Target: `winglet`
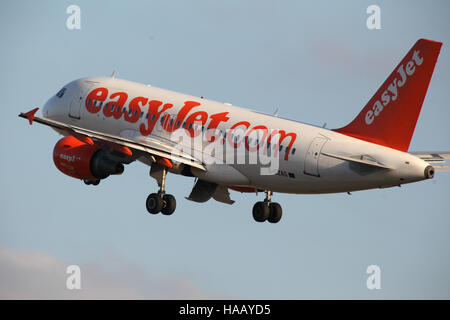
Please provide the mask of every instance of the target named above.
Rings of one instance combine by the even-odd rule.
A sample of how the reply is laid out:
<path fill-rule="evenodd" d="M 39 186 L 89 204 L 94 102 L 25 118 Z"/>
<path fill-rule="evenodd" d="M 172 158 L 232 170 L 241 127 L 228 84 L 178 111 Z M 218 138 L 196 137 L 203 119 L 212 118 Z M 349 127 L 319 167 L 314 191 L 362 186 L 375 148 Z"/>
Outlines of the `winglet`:
<path fill-rule="evenodd" d="M 37 112 L 39 108 L 37 108 L 39 107 L 35 108 L 25 113 L 24 114 L 25 117 L 29 120 L 29 124 L 32 125 L 34 118 L 36 112 Z"/>

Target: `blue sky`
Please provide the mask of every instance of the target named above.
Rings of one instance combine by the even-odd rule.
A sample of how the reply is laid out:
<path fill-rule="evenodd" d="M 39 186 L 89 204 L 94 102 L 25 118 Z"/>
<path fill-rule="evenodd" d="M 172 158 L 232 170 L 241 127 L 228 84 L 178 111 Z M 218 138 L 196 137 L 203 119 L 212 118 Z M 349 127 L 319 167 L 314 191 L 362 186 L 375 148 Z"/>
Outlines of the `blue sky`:
<path fill-rule="evenodd" d="M 353 119 L 417 39 L 422 37 L 444 42 L 410 148 L 411 151 L 450 150 L 449 101 L 450 65 L 448 1 L 434 1 L 432 5 L 422 1 L 206 1 L 11 1 L 3 4 L 0 16 L 2 47 L 0 63 L 0 82 L 3 110 L 0 128 L 2 143 L 0 226 L 0 298 L 261 298 L 268 299 L 337 298 L 450 298 L 450 173 L 438 173 L 435 179 L 397 188 L 330 195 L 275 195 L 274 200 L 282 204 L 285 215 L 279 224 L 256 224 L 251 216 L 252 205 L 264 195 L 232 193 L 235 204 L 231 206 L 212 201 L 200 204 L 185 200 L 194 183 L 192 178 L 169 175 L 166 189 L 177 197 L 177 211 L 170 217 L 145 213 L 145 197 L 157 188 L 145 165 L 137 162 L 127 166 L 124 175 L 108 178 L 97 187 L 89 187 L 60 173 L 53 165 L 52 151 L 59 135 L 45 126 L 30 126 L 16 115 L 42 104 L 66 83 L 83 76 L 108 76 L 115 69 L 118 77 L 270 113 L 279 107 L 281 116 L 331 128 L 340 127 Z M 82 291 L 65 290 L 65 267 L 71 264 L 80 265 L 82 272 Z M 381 7 L 381 30 L 367 30 L 366 9 L 372 3 Z M 366 268 L 373 263 L 381 267 L 381 290 L 368 290 Z M 68 30 L 66 9 L 72 3 L 81 7 L 81 30 Z"/>

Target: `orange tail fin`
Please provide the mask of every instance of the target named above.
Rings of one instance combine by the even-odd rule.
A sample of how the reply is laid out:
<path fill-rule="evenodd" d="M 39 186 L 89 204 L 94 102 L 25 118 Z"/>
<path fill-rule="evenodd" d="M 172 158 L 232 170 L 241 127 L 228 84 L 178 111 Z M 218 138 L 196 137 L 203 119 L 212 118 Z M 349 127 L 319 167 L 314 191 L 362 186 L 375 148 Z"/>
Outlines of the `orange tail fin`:
<path fill-rule="evenodd" d="M 334 131 L 360 139 L 406 152 L 409 147 L 417 121 L 441 47 L 442 43 L 424 39 L 419 39 L 374 95 L 363 109 L 351 123 Z"/>

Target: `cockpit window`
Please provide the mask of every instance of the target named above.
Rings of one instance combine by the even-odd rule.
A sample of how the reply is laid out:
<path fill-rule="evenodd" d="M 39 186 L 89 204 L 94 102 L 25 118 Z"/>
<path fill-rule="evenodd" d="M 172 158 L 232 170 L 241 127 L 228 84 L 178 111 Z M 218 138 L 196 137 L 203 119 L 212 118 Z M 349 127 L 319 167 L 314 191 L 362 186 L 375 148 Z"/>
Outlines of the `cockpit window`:
<path fill-rule="evenodd" d="M 56 95 L 58 98 L 62 98 L 62 97 L 64 94 L 66 90 L 65 86 L 64 88 L 63 88 L 59 91 L 58 92 Z"/>

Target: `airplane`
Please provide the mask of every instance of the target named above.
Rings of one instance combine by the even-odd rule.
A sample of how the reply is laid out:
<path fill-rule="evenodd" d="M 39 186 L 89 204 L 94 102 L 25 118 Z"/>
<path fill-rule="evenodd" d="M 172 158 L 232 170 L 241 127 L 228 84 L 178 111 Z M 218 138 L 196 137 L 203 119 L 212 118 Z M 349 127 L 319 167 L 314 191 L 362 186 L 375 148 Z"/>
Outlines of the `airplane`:
<path fill-rule="evenodd" d="M 137 160 L 150 167 L 150 175 L 158 183 L 158 190 L 147 197 L 146 208 L 149 213 L 171 215 L 176 209 L 176 198 L 166 192 L 166 177 L 168 172 L 196 178 L 193 189 L 186 199 L 200 203 L 213 199 L 222 203 L 233 204 L 229 190 L 250 193 L 265 192 L 265 200 L 254 203 L 252 212 L 254 221 L 276 223 L 282 218 L 282 207 L 271 199 L 274 193 L 306 194 L 338 193 L 392 187 L 433 178 L 436 171 L 450 171 L 450 167 L 444 163 L 450 158 L 450 152 L 408 152 L 418 117 L 443 43 L 420 38 L 413 46 L 353 121 L 341 128 L 329 129 L 282 118 L 277 115 L 271 115 L 231 105 L 116 78 L 114 74 L 110 77 L 87 77 L 70 82 L 49 99 L 42 108 L 42 116 L 36 116 L 37 107 L 19 116 L 28 120 L 30 125 L 35 122 L 49 126 L 64 136 L 54 146 L 53 161 L 59 170 L 70 177 L 82 180 L 86 185 L 98 185 L 102 179 L 124 173 L 124 166 Z"/>

